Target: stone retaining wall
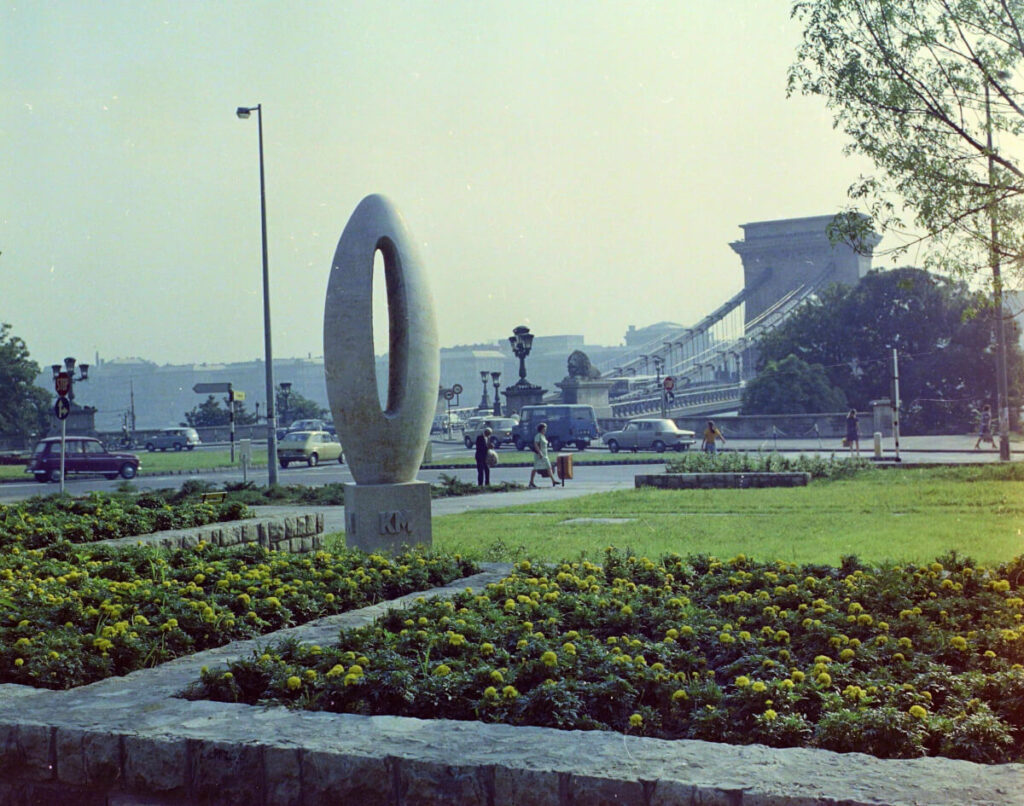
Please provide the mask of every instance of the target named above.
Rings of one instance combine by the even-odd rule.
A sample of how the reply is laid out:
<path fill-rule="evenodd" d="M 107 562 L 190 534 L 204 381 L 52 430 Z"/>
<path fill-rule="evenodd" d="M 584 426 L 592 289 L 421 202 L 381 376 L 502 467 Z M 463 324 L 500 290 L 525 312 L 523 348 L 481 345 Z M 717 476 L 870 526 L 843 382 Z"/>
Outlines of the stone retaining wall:
<path fill-rule="evenodd" d="M 788 487 L 807 486 L 811 474 L 804 472 L 710 472 L 708 473 L 677 473 L 647 474 L 635 476 L 635 487 L 653 487 L 663 489 L 698 489 Z"/>
<path fill-rule="evenodd" d="M 269 549 L 298 553 L 320 550 L 323 546 L 324 515 L 321 511 L 300 515 L 272 516 L 217 523 L 177 530 L 169 530 L 150 534 L 100 541 L 104 545 L 122 546 L 143 544 L 169 548 L 192 548 L 202 541 L 210 545 L 225 547 L 250 543 L 256 543 Z"/>
<path fill-rule="evenodd" d="M 253 641 L 243 641 L 70 691 L 54 692 L 0 684 L 0 806 L 74 803 L 83 806 L 177 806 L 185 804 L 304 806 L 350 803 L 362 806 L 622 806 L 810 806 L 814 804 L 1004 804 L 1018 802 L 1024 787 L 1024 764 L 989 766 L 947 759 L 881 760 L 863 754 L 652 739 L 598 731 L 571 731 L 470 722 L 334 714 L 179 699 L 176 695 L 198 676 L 201 665 L 220 666 L 284 636 L 322 645 L 335 641 L 339 628 L 360 626 L 424 594 L 414 593 L 402 599 L 327 618 Z M 504 577 L 509 566 L 488 565 L 487 571 L 427 594 L 447 597 L 469 586 L 477 590 Z"/>

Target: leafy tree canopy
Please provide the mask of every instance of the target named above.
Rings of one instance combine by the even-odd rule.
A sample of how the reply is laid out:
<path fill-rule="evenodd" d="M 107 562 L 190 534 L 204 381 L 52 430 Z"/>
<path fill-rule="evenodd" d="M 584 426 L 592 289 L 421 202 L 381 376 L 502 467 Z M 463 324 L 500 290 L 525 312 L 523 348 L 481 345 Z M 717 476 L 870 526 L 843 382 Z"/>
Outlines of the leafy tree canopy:
<path fill-rule="evenodd" d="M 296 420 L 303 419 L 329 419 L 330 412 L 314 401 L 305 397 L 293 389 L 285 396 L 279 388 L 276 394 L 276 408 L 281 424 L 285 426 Z"/>
<path fill-rule="evenodd" d="M 21 338 L 10 334 L 11 326 L 0 322 L 0 434 L 27 437 L 43 435 L 48 429 L 51 394 L 33 383 L 40 373 L 40 366 L 29 357 L 29 352 L 25 343 Z"/>
<path fill-rule="evenodd" d="M 769 361 L 754 380 L 749 382 L 743 391 L 742 414 L 776 414 L 838 412 L 847 409 L 846 396 L 842 391 L 832 386 L 824 369 L 818 364 L 812 365 L 791 354 L 780 361 Z"/>
<path fill-rule="evenodd" d="M 891 349 L 898 350 L 901 398 L 904 408 L 904 425 L 921 431 L 955 426 L 961 430 L 971 427 L 972 410 L 991 400 L 995 386 L 991 316 L 971 317 L 969 312 L 976 307 L 976 297 L 964 284 L 919 269 L 903 268 L 884 272 L 872 271 L 853 287 L 834 285 L 799 308 L 782 324 L 759 340 L 759 371 L 792 355 L 809 363 L 821 363 L 831 385 L 843 391 L 851 407 L 866 411 L 871 400 L 891 396 Z M 1012 337 L 1008 355 L 1012 396 L 1020 396 L 1021 357 Z"/>
<path fill-rule="evenodd" d="M 803 41 L 789 75 L 789 91 L 825 97 L 836 124 L 851 137 L 846 152 L 871 158 L 879 173 L 859 179 L 848 191 L 855 204 L 866 204 L 879 231 L 916 232 L 930 243 L 925 266 L 969 274 L 991 262 L 990 249 L 1019 273 L 1024 265 L 1024 217 L 1024 95 L 1015 86 L 1024 52 L 1024 2 L 1015 0 L 795 0 L 791 13 L 804 24 Z M 854 240 L 868 235 L 871 223 L 851 215 L 838 218 L 836 231 Z M 995 239 L 989 213 L 999 223 Z M 994 146 L 987 146 L 990 125 Z"/>
<path fill-rule="evenodd" d="M 185 414 L 186 422 L 183 424 L 193 427 L 225 426 L 230 424 L 230 415 L 227 405 L 213 395 L 209 395 L 206 400 Z M 245 410 L 244 402 L 235 402 L 235 425 L 251 425 L 257 422 L 256 415 Z"/>

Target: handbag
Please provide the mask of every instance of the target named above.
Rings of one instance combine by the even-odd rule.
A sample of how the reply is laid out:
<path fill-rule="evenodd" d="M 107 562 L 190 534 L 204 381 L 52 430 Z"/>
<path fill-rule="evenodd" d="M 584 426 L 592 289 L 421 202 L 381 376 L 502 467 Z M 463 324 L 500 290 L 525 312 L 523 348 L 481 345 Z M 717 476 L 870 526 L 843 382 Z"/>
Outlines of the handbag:
<path fill-rule="evenodd" d="M 847 438 L 843 438 L 842 442 L 842 446 L 845 447 L 849 447 L 850 443 L 848 439 Z"/>
<path fill-rule="evenodd" d="M 489 468 L 492 468 L 498 465 L 499 459 L 497 452 L 493 449 L 488 449 L 486 456 L 486 463 Z"/>

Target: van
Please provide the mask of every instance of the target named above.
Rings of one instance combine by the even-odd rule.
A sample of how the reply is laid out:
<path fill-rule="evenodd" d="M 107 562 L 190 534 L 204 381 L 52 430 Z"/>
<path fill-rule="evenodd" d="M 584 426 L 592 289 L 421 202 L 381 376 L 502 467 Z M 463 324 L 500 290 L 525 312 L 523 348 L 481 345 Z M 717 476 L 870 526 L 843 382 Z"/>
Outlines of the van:
<path fill-rule="evenodd" d="M 558 451 L 571 444 L 581 451 L 586 449 L 598 436 L 597 420 L 593 406 L 578 404 L 553 404 L 547 405 L 524 406 L 520 413 L 520 421 L 512 430 L 513 443 L 520 450 L 526 450 L 531 445 L 536 434 L 537 427 L 542 421 L 548 425 L 546 434 L 551 450 Z"/>
<path fill-rule="evenodd" d="M 158 450 L 165 451 L 169 449 L 180 451 L 184 449 L 190 451 L 202 443 L 197 431 L 190 427 L 173 427 L 162 429 L 151 436 L 145 443 L 145 449 L 151 452 Z"/>

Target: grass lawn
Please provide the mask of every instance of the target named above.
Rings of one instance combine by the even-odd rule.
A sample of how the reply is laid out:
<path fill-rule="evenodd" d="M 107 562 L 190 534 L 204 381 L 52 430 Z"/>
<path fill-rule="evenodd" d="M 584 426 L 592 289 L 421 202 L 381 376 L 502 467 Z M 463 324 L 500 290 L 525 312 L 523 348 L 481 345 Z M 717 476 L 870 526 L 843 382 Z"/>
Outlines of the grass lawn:
<path fill-rule="evenodd" d="M 548 502 L 434 518 L 434 548 L 488 560 L 534 559 L 539 560 L 587 559 L 599 563 L 605 547 L 611 545 L 652 557 L 672 552 L 681 554 L 708 553 L 725 559 L 740 553 L 762 560 L 838 564 L 843 555 L 856 555 L 864 561 L 928 561 L 953 549 L 986 564 L 1002 562 L 1024 553 L 1024 481 L 991 479 L 995 471 L 927 469 L 867 472 L 847 481 L 816 481 L 806 488 L 689 491 L 625 490 L 559 501 L 556 489 Z M 612 523 L 587 521 L 572 523 L 574 519 L 617 519 Z"/>
<path fill-rule="evenodd" d="M 205 470 L 231 466 L 230 449 L 156 452 L 151 453 L 143 450 L 128 451 L 136 454 L 141 460 L 141 474 L 164 473 L 174 471 Z M 30 480 L 33 478 L 24 472 L 25 465 L 0 465 L 0 479 L 17 479 Z M 266 466 L 267 459 L 266 448 L 261 451 L 256 449 L 251 452 L 251 467 Z M 238 451 L 236 447 L 236 464 L 238 461 Z"/>

